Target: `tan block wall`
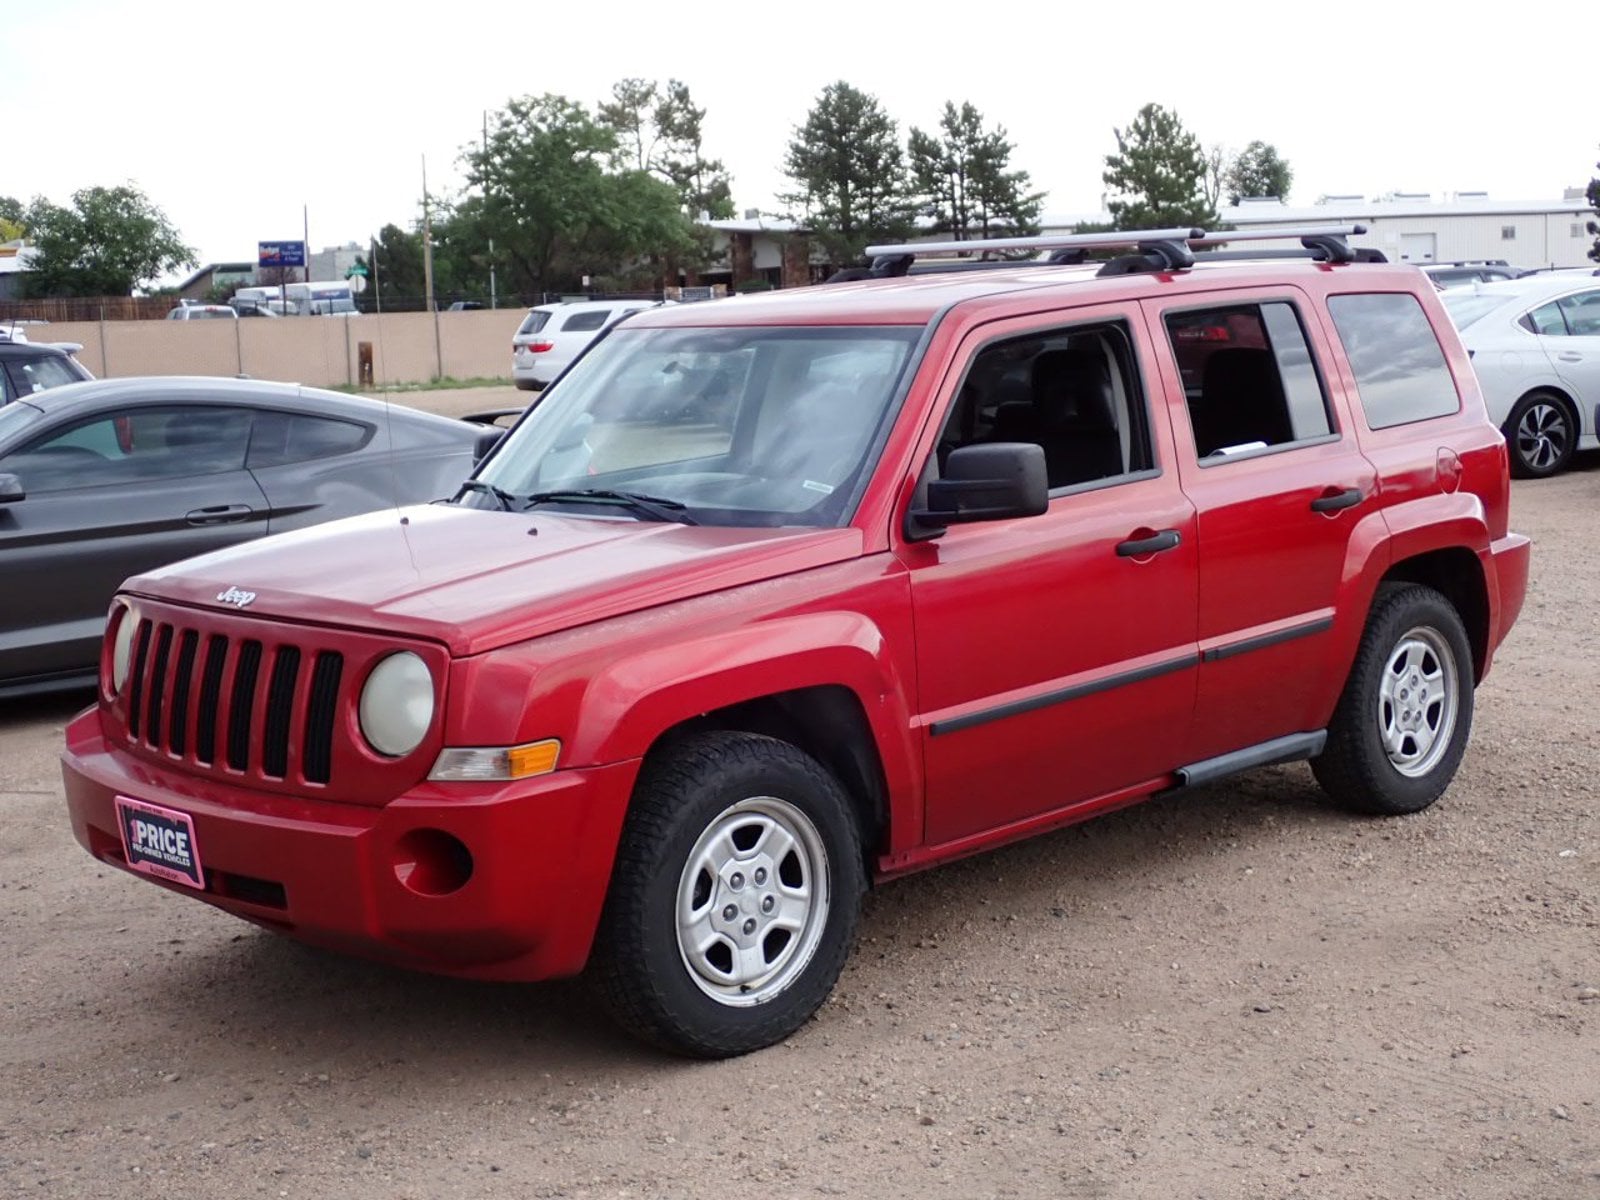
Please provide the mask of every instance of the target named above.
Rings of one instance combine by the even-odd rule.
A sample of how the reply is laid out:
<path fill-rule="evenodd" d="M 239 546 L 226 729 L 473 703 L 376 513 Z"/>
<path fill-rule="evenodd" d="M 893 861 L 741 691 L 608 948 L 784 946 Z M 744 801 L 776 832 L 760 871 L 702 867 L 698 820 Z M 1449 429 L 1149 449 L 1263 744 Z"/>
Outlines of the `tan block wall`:
<path fill-rule="evenodd" d="M 377 384 L 424 383 L 438 376 L 508 378 L 511 370 L 511 338 L 525 313 L 521 308 L 437 313 L 437 339 L 434 313 L 366 314 L 348 318 L 316 317 L 241 320 L 61 322 L 37 329 L 36 340 L 79 342 L 84 347 L 77 357 L 98 377 L 164 375 L 238 375 L 325 387 L 357 383 L 359 343 L 371 342 Z"/>

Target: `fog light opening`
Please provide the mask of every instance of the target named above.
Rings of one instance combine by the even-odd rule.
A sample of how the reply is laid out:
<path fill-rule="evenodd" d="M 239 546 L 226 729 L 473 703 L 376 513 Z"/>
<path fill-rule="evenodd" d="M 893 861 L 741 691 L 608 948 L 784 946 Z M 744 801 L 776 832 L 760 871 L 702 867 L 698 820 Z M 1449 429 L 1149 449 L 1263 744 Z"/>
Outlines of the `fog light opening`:
<path fill-rule="evenodd" d="M 449 833 L 435 829 L 418 829 L 405 834 L 397 843 L 394 850 L 393 867 L 397 880 L 409 890 L 419 895 L 436 897 L 448 895 L 462 889 L 471 878 L 474 867 L 472 855 L 464 843 Z"/>

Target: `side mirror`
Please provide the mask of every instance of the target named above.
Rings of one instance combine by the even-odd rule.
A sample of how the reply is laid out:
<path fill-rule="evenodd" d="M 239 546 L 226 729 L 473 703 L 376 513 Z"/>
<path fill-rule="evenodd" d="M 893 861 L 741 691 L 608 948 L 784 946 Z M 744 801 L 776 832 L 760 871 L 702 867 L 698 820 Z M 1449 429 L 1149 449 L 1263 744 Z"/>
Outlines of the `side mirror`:
<path fill-rule="evenodd" d="M 474 462 L 480 462 L 487 457 L 504 436 L 505 430 L 494 426 L 485 426 L 476 436 L 474 451 Z"/>
<path fill-rule="evenodd" d="M 21 480 L 14 474 L 0 473 L 0 503 L 7 503 L 25 500 L 25 492 Z"/>
<path fill-rule="evenodd" d="M 934 537 L 950 524 L 1028 517 L 1045 513 L 1049 500 L 1046 468 L 1043 448 L 1034 443 L 994 443 L 959 447 L 950 454 L 938 479 L 930 482 L 927 488 L 927 507 L 910 511 L 914 536 Z"/>

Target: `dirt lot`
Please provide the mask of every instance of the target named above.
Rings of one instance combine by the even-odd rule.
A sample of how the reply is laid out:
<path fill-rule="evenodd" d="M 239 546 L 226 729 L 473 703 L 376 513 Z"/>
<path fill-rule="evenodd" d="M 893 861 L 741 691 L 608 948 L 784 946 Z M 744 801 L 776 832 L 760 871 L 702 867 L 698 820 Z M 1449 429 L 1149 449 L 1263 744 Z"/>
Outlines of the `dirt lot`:
<path fill-rule="evenodd" d="M 1593 817 L 1600 690 L 1600 459 L 1559 480 L 1517 485 L 1514 524 L 1537 540 L 1529 605 L 1479 699 L 1477 730 L 1461 776 L 1430 813 L 1399 821 L 1356 820 L 1320 808 L 1304 767 L 1270 769 L 885 887 L 870 898 L 858 948 L 831 1003 L 789 1044 L 733 1062 L 703 1065 L 664 1059 L 616 1035 L 576 983 L 514 988 L 445 981 L 315 953 L 95 863 L 73 843 L 63 815 L 55 757 L 63 724 L 83 699 L 0 705 L 0 910 L 5 952 L 0 971 L 0 1192 L 7 1196 L 545 1197 L 859 1196 L 1591 1200 L 1600 1195 L 1600 841 Z M 429 407 L 495 407 L 500 396 L 424 396 Z"/>

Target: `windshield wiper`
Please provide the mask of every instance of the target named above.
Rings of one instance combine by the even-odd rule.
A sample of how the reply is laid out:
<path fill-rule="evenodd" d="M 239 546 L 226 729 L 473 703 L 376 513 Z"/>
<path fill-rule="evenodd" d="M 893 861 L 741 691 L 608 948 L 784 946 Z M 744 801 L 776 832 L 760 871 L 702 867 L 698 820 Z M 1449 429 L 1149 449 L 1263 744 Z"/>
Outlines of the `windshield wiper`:
<path fill-rule="evenodd" d="M 476 491 L 489 495 L 497 501 L 503 511 L 514 511 L 520 498 L 492 484 L 476 479 L 468 479 L 461 484 L 456 494 L 457 499 L 464 491 Z"/>
<path fill-rule="evenodd" d="M 668 521 L 697 526 L 697 521 L 687 513 L 685 504 L 674 500 L 633 492 L 603 489 L 569 489 L 539 492 L 522 497 L 524 509 L 543 502 L 566 502 L 611 504 L 627 508 L 637 514 L 659 521 Z"/>

